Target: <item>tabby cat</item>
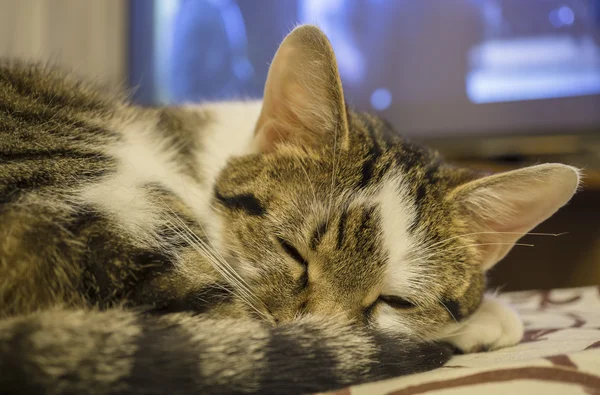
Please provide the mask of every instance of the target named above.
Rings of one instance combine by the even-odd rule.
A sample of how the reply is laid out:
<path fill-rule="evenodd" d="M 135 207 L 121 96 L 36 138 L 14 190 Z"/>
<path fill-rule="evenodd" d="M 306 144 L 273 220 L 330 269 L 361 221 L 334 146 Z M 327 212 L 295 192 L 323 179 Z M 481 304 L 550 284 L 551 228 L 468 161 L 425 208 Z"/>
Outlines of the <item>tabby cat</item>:
<path fill-rule="evenodd" d="M 0 393 L 309 393 L 431 369 L 442 366 L 456 348 L 466 353 L 517 344 L 523 333 L 521 321 L 511 309 L 485 293 L 485 272 L 506 255 L 517 240 L 568 202 L 579 184 L 578 170 L 562 164 L 545 164 L 496 175 L 485 175 L 445 164 L 435 152 L 409 143 L 377 116 L 351 111 L 346 105 L 332 47 L 317 27 L 301 26 L 292 31 L 281 45 L 270 68 L 262 102 L 231 102 L 172 108 L 138 108 L 122 98 L 47 67 L 4 61 L 0 67 Z"/>

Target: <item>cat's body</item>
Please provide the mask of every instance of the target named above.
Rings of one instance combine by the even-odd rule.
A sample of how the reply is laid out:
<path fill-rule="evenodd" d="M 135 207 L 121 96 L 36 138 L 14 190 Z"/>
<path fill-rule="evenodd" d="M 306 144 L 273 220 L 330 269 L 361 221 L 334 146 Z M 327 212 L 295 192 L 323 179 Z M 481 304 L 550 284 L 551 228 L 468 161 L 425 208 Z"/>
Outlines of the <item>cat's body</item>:
<path fill-rule="evenodd" d="M 408 143 L 377 117 L 349 111 L 345 106 L 333 55 L 325 38 L 315 27 L 297 28 L 282 45 L 271 68 L 263 102 L 222 103 L 182 108 L 141 109 L 49 69 L 17 64 L 0 65 L 0 377 L 0 392 L 25 390 L 54 392 L 227 393 L 239 392 L 296 393 L 315 391 L 434 368 L 449 359 L 449 349 L 436 340 L 449 341 L 465 351 L 506 346 L 518 341 L 523 331 L 517 316 L 492 298 L 484 298 L 484 271 L 501 259 L 520 236 L 568 201 L 579 181 L 575 169 L 552 164 L 491 177 L 446 165 L 435 152 Z M 492 330 L 477 332 L 483 320 Z"/>

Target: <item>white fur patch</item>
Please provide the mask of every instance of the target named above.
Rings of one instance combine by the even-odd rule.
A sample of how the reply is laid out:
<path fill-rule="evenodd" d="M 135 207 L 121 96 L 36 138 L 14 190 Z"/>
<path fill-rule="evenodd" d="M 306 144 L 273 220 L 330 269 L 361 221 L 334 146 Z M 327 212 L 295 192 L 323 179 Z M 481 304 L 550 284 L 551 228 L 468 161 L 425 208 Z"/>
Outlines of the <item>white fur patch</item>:
<path fill-rule="evenodd" d="M 152 183 L 156 183 L 170 190 L 178 196 L 200 217 L 205 215 L 208 199 L 206 190 L 202 188 L 193 180 L 182 172 L 175 159 L 176 152 L 172 149 L 167 141 L 160 140 L 154 135 L 150 133 L 154 124 L 134 123 L 127 126 L 123 132 L 124 140 L 108 148 L 108 154 L 118 161 L 118 168 L 116 173 L 111 175 L 101 182 L 83 188 L 79 196 L 84 202 L 93 204 L 111 214 L 128 230 L 136 235 L 141 232 L 146 234 L 154 229 L 164 219 L 159 216 L 160 207 L 156 207 L 148 200 L 143 186 Z"/>
<path fill-rule="evenodd" d="M 217 219 L 211 216 L 210 203 L 211 194 L 216 178 L 230 157 L 250 153 L 254 126 L 260 113 L 261 101 L 233 102 L 213 103 L 201 106 L 187 106 L 198 111 L 209 111 L 213 121 L 208 126 L 208 130 L 198 130 L 198 138 L 202 140 L 203 151 L 198 153 L 198 173 L 207 180 L 205 185 L 201 185 L 183 172 L 176 158 L 177 153 L 170 143 L 153 133 L 154 123 L 148 122 L 135 122 L 119 127 L 124 140 L 108 147 L 107 153 L 118 161 L 118 171 L 102 181 L 85 187 L 80 192 L 79 197 L 82 202 L 97 206 L 117 219 L 122 226 L 138 238 L 148 240 L 147 238 L 158 225 L 166 219 L 159 212 L 168 212 L 165 207 L 155 207 L 147 197 L 143 186 L 154 182 L 178 196 L 192 211 L 196 217 L 211 225 L 211 229 L 206 229 L 214 242 L 218 242 L 220 231 Z"/>
<path fill-rule="evenodd" d="M 204 105 L 189 107 L 204 111 L 208 110 L 211 115 L 212 121 L 209 125 L 209 130 L 205 131 L 203 142 L 203 151 L 198 159 L 199 167 L 198 171 L 202 174 L 206 181 L 205 190 L 210 198 L 214 185 L 219 174 L 226 165 L 230 158 L 251 153 L 254 134 L 254 127 L 259 117 L 262 105 L 262 101 L 239 101 L 232 102 L 208 103 Z M 210 201 L 206 201 L 206 215 L 210 216 L 206 221 L 206 232 L 213 246 L 219 251 L 223 251 L 222 226 L 218 216 L 213 215 L 209 207 Z"/>
<path fill-rule="evenodd" d="M 420 275 L 419 266 L 409 259 L 412 250 L 416 247 L 417 243 L 409 233 L 409 229 L 415 218 L 415 210 L 399 178 L 393 178 L 383 182 L 381 189 L 376 199 L 380 206 L 381 210 L 384 245 L 388 253 L 388 261 L 384 284 L 382 290 L 382 294 L 405 297 L 411 295 L 411 286 L 414 278 Z"/>
<path fill-rule="evenodd" d="M 460 349 L 465 352 L 476 352 L 484 347 L 491 350 L 494 350 L 514 345 L 520 341 L 524 332 L 523 324 L 520 318 L 514 310 L 506 304 L 490 295 L 486 295 L 479 309 L 463 322 L 446 327 L 438 337 L 450 342 Z"/>
<path fill-rule="evenodd" d="M 200 170 L 208 180 L 208 187 L 212 189 L 216 178 L 231 157 L 240 156 L 249 153 L 254 135 L 254 128 L 260 114 L 262 101 L 239 102 L 232 102 L 210 103 L 206 105 L 191 107 L 209 111 L 214 122 L 209 125 L 210 129 L 204 140 L 204 154 L 199 158 Z"/>
<path fill-rule="evenodd" d="M 391 178 L 384 181 L 375 199 L 380 206 L 381 211 L 384 246 L 389 255 L 380 295 L 391 295 L 408 298 L 415 297 L 418 290 L 413 285 L 420 283 L 419 278 L 424 275 L 417 261 L 411 255 L 418 245 L 417 240 L 410 234 L 409 229 L 415 218 L 415 209 L 404 187 L 400 178 Z M 381 305 L 378 309 L 378 324 L 381 328 L 408 333 L 412 332 L 410 326 L 403 324 L 400 316 L 396 310 L 386 305 Z"/>

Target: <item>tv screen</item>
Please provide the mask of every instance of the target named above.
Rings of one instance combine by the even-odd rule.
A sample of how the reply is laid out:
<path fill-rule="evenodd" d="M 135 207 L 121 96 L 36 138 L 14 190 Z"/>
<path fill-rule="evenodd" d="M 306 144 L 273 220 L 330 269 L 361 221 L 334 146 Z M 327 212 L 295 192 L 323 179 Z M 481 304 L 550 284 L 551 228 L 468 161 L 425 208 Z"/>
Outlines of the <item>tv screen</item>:
<path fill-rule="evenodd" d="M 600 0 L 215 0 L 134 0 L 132 4 L 131 83 L 137 88 L 136 99 L 145 104 L 196 102 L 219 99 L 260 98 L 270 61 L 285 34 L 300 22 L 318 24 L 328 36 L 336 53 L 346 97 L 355 108 L 379 113 L 407 135 L 440 136 L 452 134 L 538 133 L 591 130 L 600 125 Z"/>

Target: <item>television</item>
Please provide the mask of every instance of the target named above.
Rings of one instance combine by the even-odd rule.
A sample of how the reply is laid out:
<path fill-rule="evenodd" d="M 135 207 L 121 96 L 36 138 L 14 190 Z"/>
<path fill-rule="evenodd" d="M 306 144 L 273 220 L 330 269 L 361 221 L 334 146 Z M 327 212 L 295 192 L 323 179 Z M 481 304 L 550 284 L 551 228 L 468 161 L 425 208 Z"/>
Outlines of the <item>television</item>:
<path fill-rule="evenodd" d="M 462 142 L 505 136 L 580 135 L 596 137 L 600 128 L 600 0 L 208 0 L 131 0 L 130 83 L 135 89 L 134 99 L 143 105 L 172 104 L 220 99 L 260 98 L 270 62 L 281 40 L 298 23 L 311 23 L 320 26 L 328 36 L 336 53 L 347 101 L 358 109 L 375 112 L 387 119 L 403 134 L 423 139 L 462 138 Z"/>

